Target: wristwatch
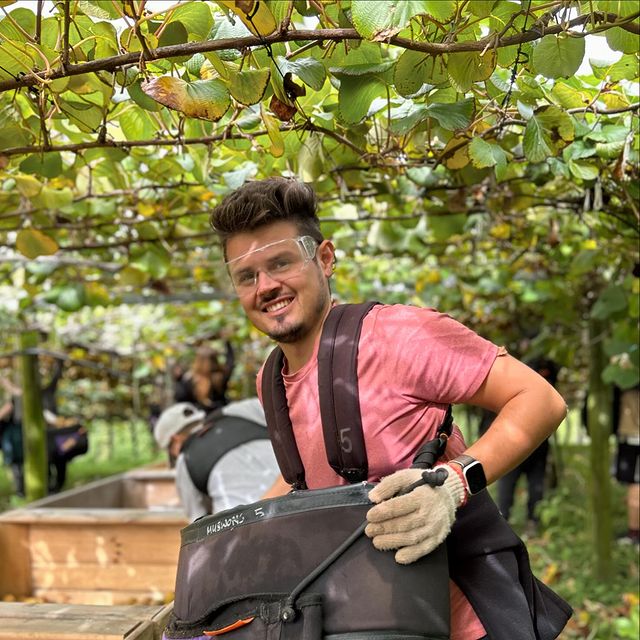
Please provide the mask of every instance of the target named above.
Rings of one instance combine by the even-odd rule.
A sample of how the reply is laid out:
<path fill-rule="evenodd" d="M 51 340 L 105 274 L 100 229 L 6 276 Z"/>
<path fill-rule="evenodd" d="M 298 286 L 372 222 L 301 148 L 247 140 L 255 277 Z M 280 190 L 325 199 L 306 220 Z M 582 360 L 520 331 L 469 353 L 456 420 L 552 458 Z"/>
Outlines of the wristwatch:
<path fill-rule="evenodd" d="M 479 461 L 468 455 L 462 454 L 449 461 L 449 464 L 456 464 L 460 466 L 466 481 L 468 494 L 472 495 L 476 494 L 486 488 L 487 484 L 485 474 L 482 465 Z"/>

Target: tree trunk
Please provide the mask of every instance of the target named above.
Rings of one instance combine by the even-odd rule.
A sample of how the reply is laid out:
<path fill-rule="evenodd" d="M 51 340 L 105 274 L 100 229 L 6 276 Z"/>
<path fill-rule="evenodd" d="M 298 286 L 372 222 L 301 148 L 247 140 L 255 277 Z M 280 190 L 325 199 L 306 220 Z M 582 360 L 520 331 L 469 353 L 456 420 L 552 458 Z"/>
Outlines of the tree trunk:
<path fill-rule="evenodd" d="M 587 420 L 590 439 L 590 466 L 591 470 L 590 489 L 592 506 L 595 561 L 594 569 L 596 579 L 607 582 L 612 576 L 612 562 L 611 557 L 612 529 L 611 493 L 609 437 L 612 431 L 611 419 L 612 411 L 612 388 L 602 381 L 602 372 L 608 363 L 603 347 L 603 336 L 606 329 L 604 323 L 598 320 L 590 319 L 589 326 L 589 344 L 590 348 L 589 383 L 587 410 Z"/>
<path fill-rule="evenodd" d="M 25 489 L 27 500 L 31 501 L 44 497 L 48 491 L 48 457 L 46 431 L 46 427 L 43 413 L 40 380 L 37 355 L 22 354 L 20 358 L 21 366 L 22 402 L 23 408 L 22 423 L 24 459 Z M 34 331 L 24 331 L 21 336 L 21 350 L 25 350 L 38 347 L 38 334 Z"/>

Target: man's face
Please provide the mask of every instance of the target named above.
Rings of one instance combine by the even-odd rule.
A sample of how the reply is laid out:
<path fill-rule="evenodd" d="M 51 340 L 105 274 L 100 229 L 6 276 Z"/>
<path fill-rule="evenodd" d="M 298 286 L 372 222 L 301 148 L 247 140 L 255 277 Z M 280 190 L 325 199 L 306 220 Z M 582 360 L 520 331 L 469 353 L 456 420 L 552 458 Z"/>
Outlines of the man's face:
<path fill-rule="evenodd" d="M 331 275 L 334 253 L 332 244 L 326 240 L 316 248 L 314 256 L 306 260 L 300 269 L 283 277 L 278 276 L 277 260 L 280 251 L 303 251 L 294 241 L 299 235 L 296 225 L 290 222 L 279 221 L 249 232 L 240 233 L 231 237 L 226 244 L 229 271 L 233 274 L 256 274 L 255 286 L 244 288 L 236 287 L 240 301 L 249 319 L 255 327 L 279 343 L 295 343 L 313 335 L 320 327 L 325 314 L 331 304 L 327 279 Z M 288 242 L 275 245 L 283 240 Z"/>

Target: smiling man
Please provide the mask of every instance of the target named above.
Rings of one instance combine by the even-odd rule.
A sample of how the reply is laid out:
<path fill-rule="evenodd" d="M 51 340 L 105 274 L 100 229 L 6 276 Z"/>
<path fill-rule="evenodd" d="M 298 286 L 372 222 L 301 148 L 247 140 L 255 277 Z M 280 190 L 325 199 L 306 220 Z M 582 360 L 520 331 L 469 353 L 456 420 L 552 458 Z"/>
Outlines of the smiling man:
<path fill-rule="evenodd" d="M 506 526 L 484 490 L 486 485 L 511 470 L 556 429 L 566 413 L 565 403 L 553 387 L 531 369 L 453 319 L 434 310 L 401 305 L 378 304 L 364 318 L 359 339 L 357 368 L 362 426 L 368 460 L 368 480 L 378 484 L 368 495 L 375 505 L 369 510 L 367 532 L 376 549 L 393 551 L 400 564 L 412 563 L 442 543 L 467 509 L 479 510 L 487 538 Z M 228 272 L 246 314 L 255 327 L 272 338 L 284 352 L 283 376 L 290 419 L 309 488 L 320 488 L 347 483 L 329 464 L 324 447 L 318 392 L 318 354 L 321 330 L 332 307 L 330 283 L 335 257 L 334 245 L 321 234 L 313 188 L 294 180 L 275 178 L 249 183 L 225 198 L 212 213 L 211 221 L 222 242 Z M 497 554 L 483 561 L 489 573 L 470 576 L 458 567 L 461 554 L 459 534 L 449 539 L 452 640 L 549 639 L 557 637 L 569 616 L 571 608 L 533 579 L 524 553 L 512 549 L 513 561 Z M 454 428 L 439 466 L 445 478 L 443 486 L 414 485 L 421 480 L 421 470 L 409 468 L 420 445 L 435 436 L 450 403 L 476 404 L 498 415 L 484 436 L 468 448 L 458 428 Z M 489 548 L 475 529 L 468 530 L 467 539 L 482 549 Z M 509 602 L 488 601 L 488 594 L 508 593 Z M 257 389 L 264 388 L 260 371 Z M 282 493 L 290 488 L 282 481 Z"/>

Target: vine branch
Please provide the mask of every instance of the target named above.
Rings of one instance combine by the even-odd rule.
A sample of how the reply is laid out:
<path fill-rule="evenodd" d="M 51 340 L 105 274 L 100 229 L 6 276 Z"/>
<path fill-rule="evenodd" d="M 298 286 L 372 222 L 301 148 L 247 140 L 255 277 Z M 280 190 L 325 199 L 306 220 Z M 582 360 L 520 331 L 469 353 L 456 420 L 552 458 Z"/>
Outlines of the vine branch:
<path fill-rule="evenodd" d="M 620 20 L 617 15 L 597 11 L 574 18 L 567 24 L 558 24 L 547 27 L 538 26 L 527 31 L 509 36 L 496 38 L 496 34 L 491 34 L 476 41 L 451 42 L 443 43 L 420 42 L 397 36 L 387 39 L 390 44 L 404 48 L 434 55 L 462 52 L 483 52 L 486 47 L 501 48 L 520 44 L 540 39 L 543 35 L 558 34 L 572 28 L 589 24 L 598 24 L 598 31 L 618 26 L 633 33 L 640 33 L 640 27 L 632 22 L 640 15 L 639 11 Z M 228 49 L 244 50 L 251 47 L 271 45 L 277 43 L 284 42 L 364 40 L 362 36 L 354 29 L 289 30 L 275 33 L 268 36 L 249 36 L 241 38 L 228 38 L 160 47 L 151 52 L 145 58 L 146 62 L 178 56 Z M 112 71 L 123 66 L 139 63 L 140 57 L 138 51 L 72 65 L 64 66 L 64 57 L 62 67 L 54 70 L 29 73 L 17 78 L 0 81 L 0 92 L 33 85 L 45 81 L 99 71 Z M 585 31 L 574 35 L 582 37 L 590 33 Z M 65 19 L 65 30 L 68 39 L 68 29 Z M 68 12 L 68 0 L 64 9 Z M 64 49 L 68 56 L 68 45 Z"/>

